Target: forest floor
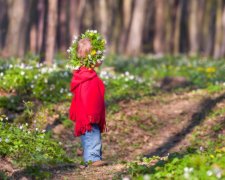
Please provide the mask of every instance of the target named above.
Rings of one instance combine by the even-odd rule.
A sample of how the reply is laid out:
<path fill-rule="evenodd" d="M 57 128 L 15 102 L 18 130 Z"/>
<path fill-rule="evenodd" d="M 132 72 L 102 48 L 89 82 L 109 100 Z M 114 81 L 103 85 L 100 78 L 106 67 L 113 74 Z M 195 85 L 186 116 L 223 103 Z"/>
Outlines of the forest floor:
<path fill-rule="evenodd" d="M 194 131 L 200 131 L 202 137 L 212 134 L 213 139 L 213 125 L 224 122 L 225 115 L 216 117 L 210 116 L 208 115 L 211 113 L 225 107 L 225 92 L 212 94 L 208 94 L 205 90 L 197 90 L 199 91 L 181 92 L 175 93 L 171 92 L 163 93 L 151 97 L 147 96 L 140 99 L 120 102 L 120 111 L 116 113 L 107 114 L 107 120 L 108 132 L 103 134 L 103 159 L 109 162 L 109 166 L 99 167 L 88 167 L 84 169 L 80 169 L 78 165 L 75 167 L 53 170 L 54 178 L 55 180 L 62 179 L 76 180 L 83 179 L 87 180 L 92 179 L 117 179 L 117 177 L 126 176 L 126 162 L 135 161 L 138 157 L 158 155 L 161 156 L 165 156 L 169 153 L 174 152 L 181 152 L 191 145 L 191 141 Z M 65 129 L 59 132 L 61 134 L 58 138 L 68 146 L 68 152 L 75 151 L 73 144 L 79 144 L 79 138 L 73 138 L 73 128 Z M 221 133 L 225 134 L 225 129 L 223 126 Z"/>
<path fill-rule="evenodd" d="M 191 145 L 194 133 L 200 133 L 203 138 L 209 135 L 213 140 L 213 127 L 217 124 L 224 124 L 219 133 L 225 134 L 225 115 L 215 116 L 210 116 L 211 113 L 225 108 L 225 92 L 215 93 L 210 94 L 204 90 L 192 90 L 194 91 L 171 92 L 163 92 L 153 96 L 145 96 L 135 100 L 123 101 L 119 103 L 120 110 L 115 113 L 107 113 L 107 122 L 108 132 L 103 134 L 103 159 L 110 163 L 108 166 L 100 167 L 88 167 L 81 170 L 79 163 L 72 165 L 67 165 L 56 168 L 48 169 L 53 175 L 52 179 L 58 180 L 61 179 L 75 180 L 104 179 L 118 179 L 127 175 L 126 163 L 137 160 L 137 158 L 145 156 L 150 157 L 154 155 L 161 156 L 165 156 L 169 153 L 176 152 L 181 152 Z M 80 139 L 73 136 L 73 127 L 65 127 L 59 123 L 53 130 L 55 138 L 63 143 L 67 151 L 69 156 L 75 156 L 80 147 Z M 8 175 L 15 179 L 31 179 L 20 170 L 13 169 L 6 160 L 1 160 L 0 167 L 9 172 Z M 67 107 L 63 104 L 57 105 L 62 111 L 66 111 Z M 78 157 L 79 162 L 83 157 Z"/>

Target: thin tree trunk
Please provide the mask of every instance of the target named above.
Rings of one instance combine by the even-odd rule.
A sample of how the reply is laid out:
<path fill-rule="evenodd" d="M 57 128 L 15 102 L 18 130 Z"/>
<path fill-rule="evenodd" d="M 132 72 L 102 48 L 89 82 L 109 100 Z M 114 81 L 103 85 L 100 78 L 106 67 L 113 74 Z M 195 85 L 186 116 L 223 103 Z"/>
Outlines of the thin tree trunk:
<path fill-rule="evenodd" d="M 86 2 L 86 0 L 70 0 L 70 12 L 69 29 L 70 35 L 70 39 L 71 41 L 74 35 L 78 36 L 80 34 L 81 18 L 83 15 Z"/>
<path fill-rule="evenodd" d="M 0 28 L 1 26 L 0 31 L 0 50 L 2 50 L 5 44 L 5 38 L 7 31 L 7 12 L 8 8 L 7 6 L 7 2 L 3 1 L 5 0 L 0 0 L 0 8 L 1 6 L 0 15 Z"/>
<path fill-rule="evenodd" d="M 175 28 L 174 33 L 173 51 L 173 52 L 176 56 L 180 51 L 180 41 L 181 35 L 180 37 L 181 29 L 181 18 L 183 3 L 184 0 L 180 0 L 182 1 L 178 1 L 178 4 L 176 10 Z"/>
<path fill-rule="evenodd" d="M 119 44 L 119 53 L 120 53 L 124 52 L 127 42 L 129 31 L 130 26 L 131 22 L 132 12 L 132 5 L 133 1 L 131 0 L 125 0 L 127 1 L 122 1 L 123 5 L 122 4 L 123 9 L 122 10 L 123 12 L 122 17 L 123 23 L 123 27 L 121 32 L 121 36 Z"/>
<path fill-rule="evenodd" d="M 8 5 L 9 9 L 8 8 L 9 21 L 9 25 L 7 34 L 5 47 L 4 50 L 4 54 L 7 56 L 17 56 L 20 54 L 19 52 L 21 41 L 23 41 L 24 40 L 20 39 L 20 36 L 23 36 L 21 31 L 23 27 L 21 25 L 23 24 L 23 20 L 25 8 L 25 1 L 23 0 L 9 0 L 7 1 Z"/>
<path fill-rule="evenodd" d="M 165 41 L 164 32 L 164 8 L 164 0 L 156 0 L 155 3 L 156 12 L 155 19 L 155 29 L 154 40 L 153 44 L 155 53 L 158 54 L 163 54 L 164 52 L 164 39 Z"/>
<path fill-rule="evenodd" d="M 221 49 L 221 57 L 225 55 L 225 6 L 223 6 L 222 22 L 223 31 L 223 35 Z"/>
<path fill-rule="evenodd" d="M 214 55 L 213 53 L 214 58 L 219 58 L 221 54 L 221 47 L 223 34 L 222 19 L 222 0 L 217 0 L 216 21 L 216 31 L 215 36 L 216 34 L 215 38 L 214 51 Z"/>
<path fill-rule="evenodd" d="M 145 14 L 146 0 L 136 0 L 135 2 L 135 6 L 132 20 L 131 25 L 128 41 L 127 46 L 126 53 L 129 55 L 137 55 L 141 52 L 142 44 L 142 38 L 144 26 L 145 18 Z"/>
<path fill-rule="evenodd" d="M 47 65 L 51 65 L 53 62 L 54 53 L 55 45 L 56 30 L 57 20 L 57 0 L 49 0 L 48 3 L 48 15 L 47 20 L 48 18 L 47 25 L 47 30 L 46 45 L 45 58 L 45 62 Z"/>
<path fill-rule="evenodd" d="M 107 37 L 108 22 L 107 19 L 108 15 L 107 17 L 107 7 L 106 0 L 99 0 L 99 8 L 100 24 L 100 32 L 104 35 L 102 36 Z"/>
<path fill-rule="evenodd" d="M 68 4 L 67 2 L 69 1 L 65 0 L 63 1 L 59 1 L 59 5 L 58 6 L 59 10 L 58 21 L 58 33 L 57 37 L 58 41 L 57 43 L 58 43 L 59 50 L 63 52 L 66 52 L 68 39 L 67 38 L 67 8 Z"/>
<path fill-rule="evenodd" d="M 120 9 L 121 5 L 122 2 L 117 0 L 117 3 L 114 4 L 113 9 L 113 13 L 118 15 L 113 17 L 112 30 L 113 30 L 112 33 L 111 43 L 110 47 L 111 53 L 115 53 L 118 52 L 119 46 L 118 47 L 119 41 L 119 37 L 122 27 L 121 29 L 122 25 L 122 19 L 120 18 L 122 15 L 122 9 Z"/>
<path fill-rule="evenodd" d="M 189 5 L 189 35 L 190 47 L 189 54 L 194 55 L 198 53 L 199 49 L 199 36 L 198 31 L 199 27 L 198 16 L 198 5 L 199 1 L 194 0 L 190 0 L 189 3 L 190 7 Z"/>
<path fill-rule="evenodd" d="M 164 52 L 165 53 L 172 53 L 173 46 L 174 34 L 174 20 L 173 20 L 175 15 L 174 10 L 174 0 L 172 0 L 164 2 L 164 7 L 165 5 L 164 12 L 164 24 L 165 24 L 164 28 L 165 40 L 164 45 L 165 43 Z"/>
<path fill-rule="evenodd" d="M 204 17 L 204 21 L 202 31 L 203 37 L 204 35 L 202 42 L 203 40 L 203 47 L 205 54 L 206 55 L 208 56 L 213 54 L 214 45 L 215 37 L 215 30 L 216 12 L 216 3 L 212 1 L 206 1 L 206 8 Z"/>
<path fill-rule="evenodd" d="M 31 52 L 36 53 L 37 46 L 37 42 L 36 44 L 37 40 L 37 33 L 38 35 L 37 29 L 35 25 L 33 25 L 30 30 L 30 48 L 29 48 Z"/>
<path fill-rule="evenodd" d="M 46 28 L 45 23 L 46 25 L 47 8 L 47 0 L 38 0 L 37 10 L 38 12 L 38 25 L 37 29 L 38 33 L 37 36 L 38 34 L 37 43 L 37 50 L 35 50 L 39 53 L 45 53 L 43 52 L 45 48 L 46 47 L 42 47 L 45 46 L 43 41 L 45 40 L 44 36 L 46 33 Z M 42 57 L 42 54 L 41 55 Z"/>
<path fill-rule="evenodd" d="M 18 54 L 20 57 L 24 56 L 25 53 L 29 47 L 28 45 L 29 43 L 28 38 L 29 40 L 29 34 L 28 29 L 29 21 L 33 20 L 30 17 L 30 10 L 32 1 L 28 0 L 23 0 L 25 1 L 23 18 L 21 22 L 21 28 L 19 36 L 19 43 Z"/>

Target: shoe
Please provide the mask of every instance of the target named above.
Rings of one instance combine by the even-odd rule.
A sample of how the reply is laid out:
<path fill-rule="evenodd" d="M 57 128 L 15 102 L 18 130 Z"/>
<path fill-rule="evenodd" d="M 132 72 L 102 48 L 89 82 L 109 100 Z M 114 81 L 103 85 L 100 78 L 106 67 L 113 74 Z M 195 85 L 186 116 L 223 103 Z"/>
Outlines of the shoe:
<path fill-rule="evenodd" d="M 107 165 L 109 164 L 105 161 L 99 160 L 94 162 L 93 163 L 92 161 L 91 166 L 98 167 Z"/>

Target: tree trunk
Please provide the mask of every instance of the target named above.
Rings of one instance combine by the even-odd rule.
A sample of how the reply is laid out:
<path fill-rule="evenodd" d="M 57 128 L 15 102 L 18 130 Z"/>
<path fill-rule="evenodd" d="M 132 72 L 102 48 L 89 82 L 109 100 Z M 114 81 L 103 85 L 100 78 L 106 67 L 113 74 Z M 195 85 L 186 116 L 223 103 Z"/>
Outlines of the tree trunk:
<path fill-rule="evenodd" d="M 115 14 L 117 14 L 117 16 L 113 16 L 112 18 L 113 18 L 111 26 L 112 31 L 110 43 L 111 43 L 109 49 L 110 47 L 110 52 L 113 53 L 117 53 L 119 48 L 118 43 L 119 45 L 119 42 L 120 38 L 119 40 L 120 35 L 119 37 L 122 27 L 121 29 L 122 25 L 122 19 L 120 18 L 122 15 L 122 9 L 119 8 L 122 6 L 122 2 L 118 0 L 117 1 L 115 4 L 115 0 L 114 1 L 114 5 L 109 6 L 114 8 L 112 8 L 112 13 Z"/>
<path fill-rule="evenodd" d="M 131 0 L 125 0 L 127 1 L 122 1 L 123 5 L 122 3 L 122 9 L 123 7 L 122 12 L 123 12 L 122 15 L 122 21 L 123 19 L 122 25 L 123 27 L 121 33 L 119 45 L 119 53 L 125 52 L 124 51 L 127 43 L 129 31 L 130 25 L 132 14 L 132 5 L 133 1 Z"/>
<path fill-rule="evenodd" d="M 217 4 L 216 17 L 216 28 L 214 48 L 214 52 L 213 57 L 215 58 L 219 58 L 221 55 L 221 48 L 222 40 L 224 33 L 223 35 L 222 19 L 222 0 L 217 0 Z"/>
<path fill-rule="evenodd" d="M 181 36 L 180 35 L 181 29 L 180 25 L 181 27 L 181 18 L 183 3 L 184 0 L 180 0 L 182 1 L 178 1 L 178 4 L 176 8 L 176 13 L 175 24 L 174 35 L 173 50 L 173 54 L 177 55 L 178 53 L 179 55 L 180 49 L 180 40 Z"/>
<path fill-rule="evenodd" d="M 199 44 L 200 40 L 199 35 L 199 27 L 201 22 L 199 20 L 199 14 L 198 14 L 200 10 L 199 5 L 199 1 L 194 0 L 190 0 L 189 3 L 189 39 L 190 45 L 189 54 L 194 55 L 196 55 L 199 51 Z"/>
<path fill-rule="evenodd" d="M 142 44 L 142 38 L 144 26 L 145 18 L 145 14 L 146 0 L 136 0 L 135 3 L 133 16 L 129 35 L 128 40 L 126 52 L 129 55 L 137 55 L 141 52 Z"/>
<path fill-rule="evenodd" d="M 80 33 L 81 19 L 83 15 L 86 2 L 86 0 L 70 0 L 70 11 L 69 28 L 70 35 L 70 39 L 71 41 L 74 35 L 78 36 Z"/>
<path fill-rule="evenodd" d="M 168 1 L 164 2 L 164 18 L 164 32 L 165 36 L 164 49 L 164 53 L 168 53 L 166 54 L 172 53 L 174 38 L 174 32 L 175 22 L 174 20 L 176 15 L 175 12 L 175 6 L 174 8 L 175 1 L 173 0 Z"/>
<path fill-rule="evenodd" d="M 164 32 L 164 8 L 164 0 L 156 0 L 155 3 L 156 12 L 155 17 L 155 29 L 154 40 L 153 44 L 155 53 L 158 54 L 163 54 L 164 52 L 164 39 L 165 41 Z"/>
<path fill-rule="evenodd" d="M 45 42 L 44 44 L 46 31 L 47 11 L 47 0 L 38 0 L 37 10 L 38 12 L 38 22 L 37 29 L 38 33 L 37 36 L 38 34 L 37 43 L 37 52 L 42 54 L 40 55 L 43 56 L 42 53 L 44 53 L 45 49 Z"/>
<path fill-rule="evenodd" d="M 9 23 L 5 46 L 4 50 L 4 54 L 7 56 L 18 56 L 23 54 L 23 52 L 19 50 L 25 47 L 21 47 L 21 43 L 23 44 L 25 43 L 21 42 L 25 40 L 20 38 L 22 37 L 20 36 L 24 37 L 23 22 L 24 13 L 26 12 L 25 9 L 26 5 L 25 0 L 9 0 L 7 1 L 8 5 L 9 9 L 8 8 Z"/>
<path fill-rule="evenodd" d="M 2 50 L 5 44 L 5 38 L 7 31 L 7 12 L 8 8 L 7 6 L 7 2 L 3 1 L 5 0 L 0 0 L 0 8 L 1 6 L 0 15 L 0 28 L 1 26 L 0 31 L 0 50 Z"/>
<path fill-rule="evenodd" d="M 51 65 L 53 62 L 54 53 L 55 45 L 56 32 L 57 18 L 57 0 L 49 0 L 48 3 L 48 11 L 47 24 L 47 28 L 46 45 L 45 58 L 45 62 L 47 65 Z"/>
<path fill-rule="evenodd" d="M 221 57 L 225 55 L 225 6 L 223 6 L 222 22 L 223 33 L 222 31 L 223 35 L 221 48 Z"/>
<path fill-rule="evenodd" d="M 107 14 L 107 7 L 106 0 L 99 0 L 99 11 L 100 21 L 100 25 L 99 30 L 100 28 L 100 33 L 102 33 L 104 37 L 107 37 L 108 24 L 107 17 L 108 17 Z"/>
<path fill-rule="evenodd" d="M 67 24 L 67 13 L 68 1 L 66 0 L 62 1 L 59 1 L 58 7 L 59 11 L 58 18 L 58 29 L 57 27 L 58 31 L 57 38 L 58 42 L 57 43 L 60 51 L 62 52 L 66 52 L 67 46 L 68 46 L 67 41 L 68 43 Z"/>

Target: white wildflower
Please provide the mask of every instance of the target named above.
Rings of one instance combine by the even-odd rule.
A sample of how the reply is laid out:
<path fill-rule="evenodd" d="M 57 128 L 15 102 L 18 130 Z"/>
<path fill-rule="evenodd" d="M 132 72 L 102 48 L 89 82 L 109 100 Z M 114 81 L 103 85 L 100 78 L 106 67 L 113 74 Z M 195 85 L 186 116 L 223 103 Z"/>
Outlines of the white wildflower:
<path fill-rule="evenodd" d="M 31 88 L 34 88 L 34 86 L 35 85 L 31 84 Z"/>
<path fill-rule="evenodd" d="M 46 83 L 48 83 L 48 79 L 45 78 L 44 81 Z"/>
<path fill-rule="evenodd" d="M 25 73 L 24 71 L 20 71 L 22 72 L 20 73 L 22 76 L 26 74 Z"/>
<path fill-rule="evenodd" d="M 143 180 L 150 180 L 150 175 L 147 174 L 143 176 Z"/>
<path fill-rule="evenodd" d="M 75 69 L 76 70 L 77 70 L 81 67 L 77 66 L 73 68 Z"/>
<path fill-rule="evenodd" d="M 189 172 L 193 172 L 194 169 L 191 167 L 190 169 L 189 167 Z"/>
<path fill-rule="evenodd" d="M 7 139 L 6 137 L 5 142 L 8 143 L 9 141 L 8 137 Z"/>
<path fill-rule="evenodd" d="M 102 54 L 102 51 L 99 50 L 95 53 L 99 55 L 100 54 Z"/>
<path fill-rule="evenodd" d="M 91 55 L 89 53 L 88 58 L 91 59 Z"/>
<path fill-rule="evenodd" d="M 40 129 L 36 128 L 34 129 L 37 131 Z"/>
<path fill-rule="evenodd" d="M 134 80 L 134 76 L 132 75 L 130 76 L 129 77 L 130 80 Z"/>
<path fill-rule="evenodd" d="M 25 126 L 28 126 L 28 123 L 26 123 Z"/>
<path fill-rule="evenodd" d="M 25 66 L 23 62 L 20 66 L 22 68 L 22 70 Z"/>
<path fill-rule="evenodd" d="M 207 173 L 208 176 L 212 176 L 213 174 L 214 173 L 210 170 L 208 170 Z"/>
<path fill-rule="evenodd" d="M 59 145 L 62 145 L 62 142 L 59 142 Z"/>
<path fill-rule="evenodd" d="M 11 64 L 10 63 L 9 68 L 12 68 L 14 66 Z"/>
<path fill-rule="evenodd" d="M 67 52 L 70 53 L 71 51 L 70 47 L 68 50 L 67 48 Z"/>
<path fill-rule="evenodd" d="M 77 39 L 74 39 L 72 42 L 72 44 L 76 43 L 77 41 Z"/>
<path fill-rule="evenodd" d="M 34 79 L 37 79 L 38 77 L 38 75 L 36 75 L 35 74 Z"/>
<path fill-rule="evenodd" d="M 122 180 L 130 180 L 130 178 L 128 177 L 123 177 Z"/>
<path fill-rule="evenodd" d="M 42 133 L 45 133 L 47 131 L 44 129 L 43 128 Z"/>
<path fill-rule="evenodd" d="M 22 130 L 23 129 L 23 125 L 20 125 L 19 128 L 20 129 Z"/>
<path fill-rule="evenodd" d="M 221 178 L 221 169 L 219 168 L 214 168 L 213 171 L 215 174 L 217 178 Z"/>
<path fill-rule="evenodd" d="M 1 71 L 0 76 L 4 76 L 4 73 L 2 72 Z"/>
<path fill-rule="evenodd" d="M 189 173 L 184 173 L 184 177 L 187 179 L 189 179 Z"/>
<path fill-rule="evenodd" d="M 95 33 L 97 33 L 97 30 L 92 31 Z"/>
<path fill-rule="evenodd" d="M 64 91 L 64 89 L 62 87 L 60 90 L 60 93 L 63 93 Z"/>
<path fill-rule="evenodd" d="M 202 146 L 198 149 L 201 151 L 204 151 L 204 148 Z"/>
<path fill-rule="evenodd" d="M 127 71 L 125 73 L 126 76 L 129 76 L 130 73 Z"/>
<path fill-rule="evenodd" d="M 0 139 L 0 143 L 2 141 L 1 137 Z"/>

